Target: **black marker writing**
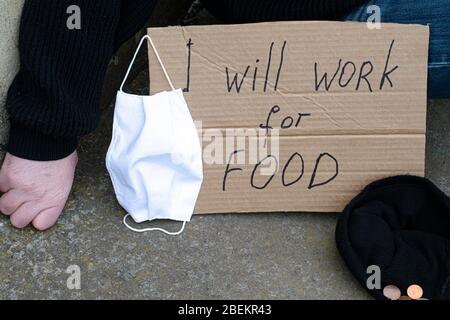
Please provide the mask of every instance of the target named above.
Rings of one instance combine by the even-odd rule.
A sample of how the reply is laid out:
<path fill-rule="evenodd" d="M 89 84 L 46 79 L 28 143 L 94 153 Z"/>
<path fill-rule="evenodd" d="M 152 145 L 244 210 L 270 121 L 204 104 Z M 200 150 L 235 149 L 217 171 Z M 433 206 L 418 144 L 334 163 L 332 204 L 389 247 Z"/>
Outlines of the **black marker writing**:
<path fill-rule="evenodd" d="M 276 82 L 275 83 L 274 90 L 277 91 L 278 87 L 278 85 L 280 78 L 283 66 L 285 50 L 287 43 L 287 41 L 284 41 L 281 52 L 281 57 L 279 66 L 277 74 Z"/>
<path fill-rule="evenodd" d="M 258 76 L 260 72 L 260 65 L 261 61 L 258 57 L 255 61 L 255 66 L 249 65 L 246 66 L 243 73 L 237 72 L 235 74 L 231 74 L 231 70 L 236 68 L 225 67 L 225 71 L 227 79 L 227 89 L 228 93 L 234 92 L 233 88 L 235 88 L 238 95 L 248 82 L 247 86 L 251 85 L 251 89 L 254 93 L 260 86 L 258 83 Z M 267 62 L 264 79 L 259 78 L 262 86 L 261 90 L 264 92 L 268 91 L 270 82 L 274 84 L 273 90 L 277 92 L 283 70 L 285 53 L 287 45 L 287 41 L 284 41 L 280 51 L 280 58 L 276 75 L 276 78 L 272 80 L 271 76 L 275 72 L 271 72 L 273 67 L 275 67 L 274 60 L 275 53 L 274 55 L 275 42 L 271 42 L 268 51 Z"/>
<path fill-rule="evenodd" d="M 258 63 L 261 61 L 258 59 L 257 58 L 254 72 L 253 82 L 252 89 L 254 92 L 256 89 L 256 83 L 258 71 Z"/>
<path fill-rule="evenodd" d="M 228 67 L 226 67 L 227 82 L 227 86 L 228 92 L 232 92 L 231 91 L 234 85 L 236 88 L 236 92 L 239 93 L 249 70 L 251 66 L 247 66 L 241 80 L 239 84 L 238 83 L 238 73 L 236 73 L 230 85 L 230 79 Z"/>
<path fill-rule="evenodd" d="M 356 88 L 357 92 L 360 88 L 361 80 L 364 79 L 368 86 L 370 92 L 373 92 L 370 82 L 367 78 L 373 71 L 374 68 L 372 62 L 370 61 L 364 61 L 361 66 L 358 80 Z M 371 68 L 367 71 L 365 71 L 365 67 L 368 66 Z M 364 71 L 364 75 L 363 73 Z"/>
<path fill-rule="evenodd" d="M 317 158 L 316 162 L 310 182 L 308 189 L 312 189 L 316 187 L 322 186 L 329 183 L 335 179 L 338 176 L 339 172 L 339 165 L 337 159 L 330 154 L 328 153 L 323 153 Z M 323 182 L 318 183 L 315 181 L 317 172 L 319 168 L 320 163 L 324 157 L 327 157 L 331 159 L 335 162 L 335 172 L 333 176 L 327 180 Z"/>
<path fill-rule="evenodd" d="M 270 46 L 268 59 L 268 63 L 267 65 L 265 81 L 264 86 L 264 92 L 266 92 L 270 70 L 271 65 L 272 55 L 274 43 L 273 41 Z"/>
<path fill-rule="evenodd" d="M 233 172 L 234 171 L 241 171 L 244 169 L 240 168 L 231 168 L 230 170 L 230 165 L 234 156 L 241 152 L 244 152 L 244 150 L 240 149 L 242 150 L 237 150 L 231 153 L 229 157 L 223 180 L 222 190 L 225 191 L 226 191 L 226 184 L 229 173 Z"/>
<path fill-rule="evenodd" d="M 260 127 L 262 129 L 266 129 L 266 136 L 268 136 L 269 130 L 274 128 L 269 124 L 270 122 L 271 115 L 274 114 L 278 113 L 281 109 L 278 105 L 276 105 L 272 107 L 269 113 L 265 124 L 260 124 L 259 128 Z"/>
<path fill-rule="evenodd" d="M 318 63 L 316 62 L 314 66 L 315 76 L 315 91 L 319 91 L 320 87 L 321 87 L 322 83 L 324 83 L 326 92 L 327 90 L 328 92 L 334 80 L 338 74 L 341 67 L 342 59 L 340 59 L 338 63 L 338 65 L 335 72 L 332 77 L 328 83 L 328 74 L 326 71 L 323 75 L 320 81 L 318 83 Z"/>
<path fill-rule="evenodd" d="M 189 92 L 190 90 L 190 82 L 191 64 L 191 53 L 192 47 L 194 44 L 192 41 L 191 37 L 186 45 L 188 48 L 188 57 L 187 70 L 187 74 L 186 87 L 182 90 L 185 92 Z"/>
<path fill-rule="evenodd" d="M 283 169 L 282 176 L 282 182 L 283 186 L 287 187 L 293 185 L 302 179 L 304 172 L 305 164 L 302 155 L 296 152 L 290 157 Z M 286 177 L 285 179 L 286 171 L 287 171 L 289 167 L 291 162 L 293 161 L 295 157 L 297 157 L 300 159 L 301 167 L 300 174 L 297 179 L 296 179 L 291 182 L 286 182 Z"/>
<path fill-rule="evenodd" d="M 380 83 L 380 90 L 382 90 L 384 86 L 385 80 L 387 79 L 391 87 L 393 87 L 393 84 L 390 78 L 388 76 L 400 67 L 397 65 L 393 68 L 391 70 L 387 71 L 389 64 L 392 51 L 395 41 L 396 40 L 392 40 L 388 53 L 384 70 Z"/>
<path fill-rule="evenodd" d="M 373 92 L 371 81 L 369 77 L 373 72 L 375 68 L 373 62 L 369 60 L 363 61 L 359 69 L 359 75 L 355 81 L 351 81 L 355 78 L 358 68 L 355 62 L 350 60 L 346 61 L 342 66 L 343 59 L 339 59 L 336 68 L 331 76 L 329 72 L 325 71 L 320 75 L 319 69 L 320 65 L 316 61 L 314 65 L 315 85 L 315 91 L 320 91 L 321 89 L 328 92 L 333 88 L 346 88 L 351 85 L 354 86 L 355 91 L 359 91 L 363 80 L 367 85 L 368 91 Z M 396 40 L 392 40 L 389 47 L 383 72 L 380 79 L 379 90 L 383 90 L 386 81 L 390 84 L 390 88 L 395 86 L 391 78 L 393 72 L 397 70 L 400 66 L 396 65 L 390 68 L 390 63 L 394 45 Z M 356 82 L 356 85 L 351 83 Z"/>
<path fill-rule="evenodd" d="M 269 155 L 256 164 L 252 172 L 251 179 L 251 186 L 256 189 L 262 190 L 266 188 L 270 183 L 273 179 L 278 170 L 278 166 L 279 166 L 278 160 L 275 156 L 271 155 Z M 260 186 L 256 186 L 255 181 L 255 176 L 258 169 L 264 162 L 264 161 L 268 160 L 270 159 L 274 160 L 276 165 L 273 173 L 269 178 L 264 185 Z"/>
<path fill-rule="evenodd" d="M 345 87 L 350 83 L 354 76 L 356 72 L 356 67 L 355 63 L 351 62 L 352 61 L 347 61 L 344 65 L 338 82 L 340 87 Z M 347 80 L 343 85 L 342 81 L 346 72 L 346 70 L 348 66 L 351 66 L 352 68 L 352 72 L 350 76 L 349 76 Z"/>

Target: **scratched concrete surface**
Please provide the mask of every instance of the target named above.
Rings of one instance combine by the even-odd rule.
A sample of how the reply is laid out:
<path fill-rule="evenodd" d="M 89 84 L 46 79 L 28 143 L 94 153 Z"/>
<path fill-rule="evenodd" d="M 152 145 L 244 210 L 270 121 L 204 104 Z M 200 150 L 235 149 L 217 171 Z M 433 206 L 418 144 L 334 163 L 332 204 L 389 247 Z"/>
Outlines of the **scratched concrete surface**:
<path fill-rule="evenodd" d="M 23 5 L 23 0 L 0 0 L 0 19 L 1 23 L 0 34 L 0 144 L 4 144 L 7 140 L 9 124 L 8 124 L 6 112 L 4 108 L 4 104 L 6 99 L 6 94 L 10 83 L 14 77 L 18 69 L 19 64 L 17 38 L 21 10 Z M 2 160 L 3 156 L 0 151 L 0 157 Z"/>
<path fill-rule="evenodd" d="M 370 299 L 368 295 L 353 278 L 344 265 L 335 247 L 334 232 L 337 214 L 264 214 L 196 216 L 180 237 L 168 237 L 158 233 L 136 234 L 125 230 L 121 221 L 124 213 L 115 200 L 111 184 L 104 165 L 104 156 L 109 142 L 112 111 L 111 107 L 105 110 L 101 128 L 85 139 L 80 150 L 80 163 L 74 189 L 64 214 L 56 227 L 46 233 L 39 233 L 30 228 L 20 231 L 11 228 L 7 218 L 0 217 L 0 299 L 71 299 L 142 299 L 251 299 Z M 428 107 L 428 119 L 426 175 L 446 192 L 450 194 L 450 101 L 431 101 Z M 70 265 L 78 265 L 81 270 L 81 290 L 68 290 L 66 283 L 68 276 L 65 271 Z M 137 93 L 147 86 L 147 77 L 144 71 L 131 85 Z"/>

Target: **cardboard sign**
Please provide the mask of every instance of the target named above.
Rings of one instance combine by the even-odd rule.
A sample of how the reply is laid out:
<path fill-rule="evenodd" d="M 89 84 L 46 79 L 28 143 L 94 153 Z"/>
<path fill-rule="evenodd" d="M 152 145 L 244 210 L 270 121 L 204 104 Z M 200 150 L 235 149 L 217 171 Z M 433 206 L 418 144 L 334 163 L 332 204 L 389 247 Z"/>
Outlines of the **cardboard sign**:
<path fill-rule="evenodd" d="M 338 212 L 368 183 L 384 177 L 403 174 L 424 176 L 427 87 L 427 69 L 429 30 L 427 26 L 411 25 L 383 24 L 381 29 L 371 30 L 363 23 L 319 22 L 278 22 L 257 24 L 150 28 L 149 32 L 176 87 L 182 88 L 193 118 L 198 124 L 204 151 L 204 181 L 195 212 L 200 214 L 238 212 Z M 170 88 L 154 53 L 149 50 L 151 94 Z"/>

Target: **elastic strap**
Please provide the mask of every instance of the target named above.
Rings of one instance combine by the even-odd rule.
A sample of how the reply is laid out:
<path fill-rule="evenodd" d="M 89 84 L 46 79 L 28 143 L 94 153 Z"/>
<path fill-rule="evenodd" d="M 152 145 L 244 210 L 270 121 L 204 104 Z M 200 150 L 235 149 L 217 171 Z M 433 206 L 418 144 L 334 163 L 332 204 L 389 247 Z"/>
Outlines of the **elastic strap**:
<path fill-rule="evenodd" d="M 128 68 L 127 72 L 123 81 L 120 88 L 120 91 L 123 91 L 123 88 L 128 78 L 135 61 L 142 46 L 144 41 L 148 40 L 152 47 L 159 63 L 161 66 L 166 78 L 168 81 L 172 90 L 176 90 L 175 89 L 171 80 L 163 63 L 153 42 L 150 36 L 149 35 L 145 35 L 141 39 L 137 49 L 131 62 Z"/>
<path fill-rule="evenodd" d="M 153 228 L 137 229 L 130 226 L 126 221 L 130 214 L 128 214 L 123 218 L 123 222 L 126 227 L 131 230 L 135 232 L 142 233 L 152 231 L 157 231 L 162 232 L 168 235 L 172 236 L 176 236 L 181 234 L 184 230 L 186 225 L 186 221 L 184 221 L 182 227 L 179 231 L 175 232 L 170 232 L 164 229 L 160 228 Z"/>

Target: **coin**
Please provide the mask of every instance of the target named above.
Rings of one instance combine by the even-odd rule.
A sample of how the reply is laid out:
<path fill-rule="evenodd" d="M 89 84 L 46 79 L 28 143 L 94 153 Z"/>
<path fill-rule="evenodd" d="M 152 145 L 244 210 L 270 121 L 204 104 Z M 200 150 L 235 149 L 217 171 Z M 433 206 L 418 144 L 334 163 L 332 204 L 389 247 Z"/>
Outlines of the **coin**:
<path fill-rule="evenodd" d="M 406 296 L 402 296 L 397 300 L 412 300 L 410 297 Z"/>
<path fill-rule="evenodd" d="M 418 285 L 414 284 L 410 286 L 409 286 L 407 290 L 407 293 L 410 298 L 415 300 L 420 299 L 423 295 L 423 291 L 421 287 Z"/>
<path fill-rule="evenodd" d="M 387 298 L 391 300 L 398 300 L 401 296 L 401 292 L 399 288 L 397 286 L 393 285 L 389 285 L 383 288 L 383 295 Z"/>

